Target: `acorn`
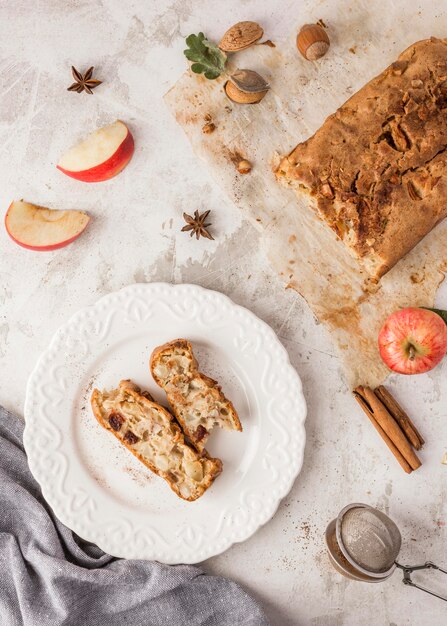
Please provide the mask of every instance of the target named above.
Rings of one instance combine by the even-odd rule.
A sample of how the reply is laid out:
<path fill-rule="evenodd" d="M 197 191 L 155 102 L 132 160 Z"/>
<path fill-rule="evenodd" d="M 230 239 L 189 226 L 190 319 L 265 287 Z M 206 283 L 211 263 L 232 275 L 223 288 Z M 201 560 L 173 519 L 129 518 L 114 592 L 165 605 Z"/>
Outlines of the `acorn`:
<path fill-rule="evenodd" d="M 323 27 L 317 24 L 307 24 L 302 27 L 297 36 L 296 44 L 299 51 L 303 57 L 310 61 L 314 61 L 324 56 L 328 50 L 330 45 L 329 37 Z"/>

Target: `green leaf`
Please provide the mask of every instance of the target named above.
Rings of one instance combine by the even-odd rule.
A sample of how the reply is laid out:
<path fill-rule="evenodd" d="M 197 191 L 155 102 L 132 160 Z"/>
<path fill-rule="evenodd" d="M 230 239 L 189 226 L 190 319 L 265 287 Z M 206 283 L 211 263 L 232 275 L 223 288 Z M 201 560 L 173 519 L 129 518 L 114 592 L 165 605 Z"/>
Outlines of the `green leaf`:
<path fill-rule="evenodd" d="M 193 62 L 190 69 L 195 73 L 203 73 L 205 77 L 212 80 L 216 78 L 222 73 L 225 68 L 227 57 L 215 44 L 206 39 L 205 35 L 201 31 L 198 35 L 192 34 L 186 38 L 186 43 L 188 48 L 184 50 L 184 55 L 188 60 Z"/>
<path fill-rule="evenodd" d="M 430 311 L 431 311 L 439 315 L 443 320 L 447 325 L 447 311 L 439 309 L 426 307 L 419 307 Z"/>
<path fill-rule="evenodd" d="M 225 68 L 226 63 L 227 59 L 226 54 L 223 52 L 216 46 L 206 39 L 204 39 L 203 44 L 206 46 L 208 53 L 210 59 L 216 67 L 218 69 L 222 72 Z"/>
<path fill-rule="evenodd" d="M 208 70 L 204 72 L 205 77 L 208 79 L 212 80 L 218 78 L 219 74 L 220 76 L 220 71 L 218 70 L 214 70 L 208 69 Z"/>
<path fill-rule="evenodd" d="M 194 73 L 198 73 L 198 74 L 202 73 L 206 71 L 206 69 L 202 64 L 198 63 L 194 63 L 191 65 L 191 69 Z"/>

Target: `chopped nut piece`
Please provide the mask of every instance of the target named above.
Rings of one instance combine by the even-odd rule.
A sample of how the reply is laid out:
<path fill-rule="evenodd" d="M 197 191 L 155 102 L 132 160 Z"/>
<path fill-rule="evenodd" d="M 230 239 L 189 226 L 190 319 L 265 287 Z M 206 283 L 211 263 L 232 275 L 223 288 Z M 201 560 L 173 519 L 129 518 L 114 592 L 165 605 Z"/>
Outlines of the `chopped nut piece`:
<path fill-rule="evenodd" d="M 322 195 L 329 198 L 332 198 L 334 195 L 331 185 L 327 182 L 321 186 L 321 190 L 320 190 Z"/>
<path fill-rule="evenodd" d="M 409 62 L 400 60 L 392 63 L 390 67 L 392 74 L 395 75 L 399 76 L 403 74 L 407 68 L 408 67 L 408 63 Z"/>
<path fill-rule="evenodd" d="M 408 193 L 411 199 L 416 201 L 420 201 L 422 199 L 418 193 L 414 185 L 411 181 L 408 181 L 407 186 Z"/>
<path fill-rule="evenodd" d="M 202 128 L 202 132 L 205 134 L 210 134 L 214 131 L 216 127 L 214 123 L 212 122 L 207 122 Z"/>
<path fill-rule="evenodd" d="M 252 167 L 251 163 L 247 160 L 242 160 L 237 164 L 237 169 L 240 174 L 247 174 L 251 171 Z"/>

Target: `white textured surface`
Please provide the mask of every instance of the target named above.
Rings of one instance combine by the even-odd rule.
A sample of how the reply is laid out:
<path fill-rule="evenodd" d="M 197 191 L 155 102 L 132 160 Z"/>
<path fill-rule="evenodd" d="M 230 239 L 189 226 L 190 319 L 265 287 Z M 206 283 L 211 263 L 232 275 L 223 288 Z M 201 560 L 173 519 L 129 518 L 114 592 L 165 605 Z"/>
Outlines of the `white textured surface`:
<path fill-rule="evenodd" d="M 304 423 L 306 408 L 300 380 L 289 361 L 287 353 L 270 327 L 247 310 L 220 293 L 189 284 L 150 283 L 128 286 L 79 311 L 57 332 L 32 373 L 27 386 L 24 442 L 30 468 L 59 519 L 81 536 L 117 557 L 151 559 L 166 563 L 196 563 L 222 552 L 236 542 L 244 541 L 271 518 L 283 497 L 287 495 L 302 465 L 305 441 Z M 237 408 L 243 427 L 243 433 L 214 430 L 207 444 L 208 453 L 222 460 L 224 472 L 196 503 L 183 502 L 161 481 L 156 479 L 93 419 L 89 400 L 93 388 L 106 389 L 116 388 L 118 381 L 129 378 L 165 405 L 166 399 L 149 374 L 148 362 L 152 349 L 178 337 L 186 337 L 191 340 L 202 371 L 216 379 Z"/>
<path fill-rule="evenodd" d="M 184 70 L 183 37 L 201 29 L 215 39 L 235 20 L 258 19 L 273 41 L 290 34 L 290 28 L 321 17 L 331 26 L 335 47 L 341 33 L 350 33 L 358 54 L 368 54 L 368 35 L 375 38 L 386 15 L 381 3 L 364 2 L 364 20 L 352 15 L 349 2 L 228 2 L 179 0 L 175 2 L 63 2 L 18 0 L 0 5 L 0 179 L 4 212 L 14 196 L 52 207 L 87 209 L 95 219 L 82 238 L 67 248 L 51 253 L 34 253 L 18 248 L 0 230 L 0 403 L 22 413 L 27 376 L 57 328 L 78 309 L 127 284 L 156 280 L 193 282 L 222 291 L 266 320 L 277 331 L 302 379 L 309 408 L 307 423 L 308 440 L 303 471 L 273 520 L 248 541 L 205 563 L 206 570 L 231 576 L 242 583 L 263 602 L 274 626 L 328 626 L 444 624 L 445 604 L 402 585 L 397 574 L 379 586 L 348 582 L 332 570 L 324 551 L 325 524 L 347 503 L 362 500 L 391 514 L 403 534 L 402 561 L 415 563 L 429 558 L 447 564 L 445 520 L 447 515 L 447 468 L 439 463 L 447 447 L 447 360 L 433 373 L 415 378 L 392 377 L 389 382 L 398 399 L 411 411 L 428 444 L 421 454 L 424 466 L 410 477 L 403 474 L 353 400 L 342 379 L 330 339 L 295 292 L 285 291 L 258 249 L 257 235 L 210 179 L 162 102 L 162 96 Z M 89 186 L 63 176 L 54 167 L 61 153 L 84 133 L 119 117 L 128 122 L 136 139 L 136 154 L 127 169 L 112 181 Z M 181 230 L 181 213 L 197 208 L 211 208 L 216 242 L 189 240 Z M 97 77 L 105 81 L 92 96 L 67 92 L 71 63 L 83 70 L 95 64 Z M 402 1 L 402 16 L 388 49 L 402 49 L 412 41 L 412 25 Z M 428 34 L 445 35 L 446 2 L 439 2 L 438 18 Z M 346 52 L 346 72 L 355 72 L 355 56 Z M 447 288 L 440 290 L 437 305 L 447 307 Z M 432 574 L 424 580 L 445 587 L 445 581 Z M 297 59 L 297 80 L 300 75 L 301 60 Z"/>

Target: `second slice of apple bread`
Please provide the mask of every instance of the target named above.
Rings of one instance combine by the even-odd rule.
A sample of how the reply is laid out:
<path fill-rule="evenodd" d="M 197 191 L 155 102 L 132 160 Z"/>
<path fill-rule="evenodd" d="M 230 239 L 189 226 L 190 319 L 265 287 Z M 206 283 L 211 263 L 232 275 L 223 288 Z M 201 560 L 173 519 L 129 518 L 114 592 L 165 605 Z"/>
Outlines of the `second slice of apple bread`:
<path fill-rule="evenodd" d="M 155 381 L 165 391 L 168 401 L 175 416 L 187 437 L 199 451 L 203 450 L 211 430 L 216 426 L 229 430 L 242 431 L 241 423 L 232 403 L 226 398 L 217 382 L 199 372 L 197 362 L 193 354 L 191 343 L 185 339 L 178 339 L 154 349 L 150 362 L 150 368 Z"/>

